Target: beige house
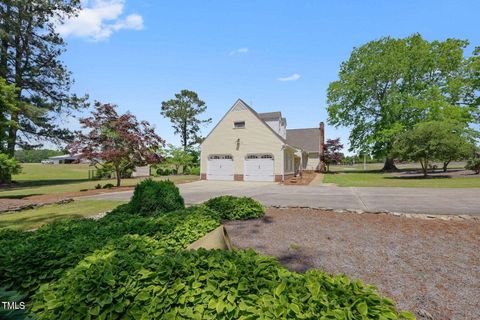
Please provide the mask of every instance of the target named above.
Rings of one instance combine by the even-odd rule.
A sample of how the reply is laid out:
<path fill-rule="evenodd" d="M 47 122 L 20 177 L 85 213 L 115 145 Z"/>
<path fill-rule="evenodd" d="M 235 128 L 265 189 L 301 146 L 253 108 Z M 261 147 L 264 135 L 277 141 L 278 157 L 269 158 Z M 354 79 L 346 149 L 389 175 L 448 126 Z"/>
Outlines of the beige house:
<path fill-rule="evenodd" d="M 302 129 L 286 130 L 286 119 L 282 117 L 281 112 L 258 113 L 250 107 L 240 98 L 230 109 L 207 136 L 200 146 L 201 152 L 201 179 L 214 180 L 257 181 L 282 181 L 297 174 L 303 170 L 316 170 L 320 169 L 319 152 L 323 145 L 323 135 L 322 128 L 310 129 Z"/>

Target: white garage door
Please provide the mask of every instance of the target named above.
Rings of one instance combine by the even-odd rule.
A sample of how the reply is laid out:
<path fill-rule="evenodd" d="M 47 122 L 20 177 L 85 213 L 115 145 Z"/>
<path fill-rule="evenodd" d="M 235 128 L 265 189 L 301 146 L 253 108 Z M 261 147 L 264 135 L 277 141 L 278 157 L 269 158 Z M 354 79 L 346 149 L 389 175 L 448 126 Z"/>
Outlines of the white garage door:
<path fill-rule="evenodd" d="M 274 181 L 274 157 L 270 154 L 252 154 L 245 157 L 244 174 L 244 181 Z"/>
<path fill-rule="evenodd" d="M 234 180 L 234 172 L 233 157 L 230 155 L 211 155 L 208 157 L 207 172 L 207 180 Z"/>

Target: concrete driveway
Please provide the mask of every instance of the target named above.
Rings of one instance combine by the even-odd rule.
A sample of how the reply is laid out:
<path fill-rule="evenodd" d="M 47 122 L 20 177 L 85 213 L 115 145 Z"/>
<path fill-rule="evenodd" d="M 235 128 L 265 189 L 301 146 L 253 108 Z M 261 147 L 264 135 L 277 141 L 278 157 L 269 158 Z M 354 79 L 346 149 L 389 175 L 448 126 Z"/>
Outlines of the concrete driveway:
<path fill-rule="evenodd" d="M 177 185 L 187 204 L 197 204 L 216 196 L 228 194 L 238 196 L 249 196 L 261 202 L 267 206 L 302 206 L 306 207 L 360 210 L 375 212 L 380 211 L 389 211 L 409 213 L 440 214 L 461 214 L 480 215 L 480 189 L 416 188 L 390 188 L 368 187 L 357 188 L 353 187 L 341 187 L 320 185 L 316 186 L 289 186 L 266 182 L 241 182 L 219 181 L 197 181 L 190 183 Z M 81 198 L 121 200 L 129 200 L 133 191 L 107 193 Z"/>

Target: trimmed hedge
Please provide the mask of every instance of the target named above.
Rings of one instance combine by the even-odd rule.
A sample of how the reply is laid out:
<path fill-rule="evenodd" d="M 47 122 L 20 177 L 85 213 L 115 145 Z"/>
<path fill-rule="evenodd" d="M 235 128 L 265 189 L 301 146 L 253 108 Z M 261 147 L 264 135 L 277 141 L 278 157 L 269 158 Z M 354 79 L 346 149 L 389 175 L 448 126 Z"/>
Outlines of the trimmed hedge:
<path fill-rule="evenodd" d="M 180 210 L 159 216 L 153 216 L 143 217 L 129 213 L 127 205 L 121 205 L 103 218 L 97 221 L 86 219 L 60 221 L 43 227 L 35 232 L 7 231 L 0 231 L 0 286 L 7 286 L 31 295 L 40 285 L 60 278 L 66 270 L 77 265 L 79 261 L 96 250 L 101 248 L 110 242 L 115 241 L 128 234 L 148 235 L 155 239 L 163 239 L 170 248 L 176 245 L 183 247 L 194 241 L 218 226 L 219 222 L 215 214 L 206 208 L 198 207 Z"/>
<path fill-rule="evenodd" d="M 142 215 L 149 215 L 168 212 L 185 208 L 184 201 L 180 194 L 178 189 L 174 183 L 170 181 L 155 181 L 151 179 L 145 179 L 136 186 L 131 200 L 129 204 L 131 212 Z"/>
<path fill-rule="evenodd" d="M 60 280 L 43 286 L 34 298 L 32 310 L 39 319 L 85 319 L 91 317 L 103 319 L 288 319 L 414 319 L 410 314 L 397 312 L 392 301 L 378 296 L 373 287 L 364 285 L 359 281 L 351 281 L 345 276 L 331 276 L 317 270 L 312 270 L 302 274 L 289 271 L 272 258 L 256 254 L 253 250 L 231 252 L 215 250 L 186 251 L 175 253 L 167 252 L 161 242 L 140 236 L 128 236 L 86 258 Z"/>
<path fill-rule="evenodd" d="M 236 197 L 228 195 L 213 198 L 205 202 L 204 205 L 217 213 L 221 219 L 234 220 L 242 220 L 256 218 L 261 217 L 265 214 L 265 209 L 262 204 L 255 200 L 251 198 L 245 197 Z"/>

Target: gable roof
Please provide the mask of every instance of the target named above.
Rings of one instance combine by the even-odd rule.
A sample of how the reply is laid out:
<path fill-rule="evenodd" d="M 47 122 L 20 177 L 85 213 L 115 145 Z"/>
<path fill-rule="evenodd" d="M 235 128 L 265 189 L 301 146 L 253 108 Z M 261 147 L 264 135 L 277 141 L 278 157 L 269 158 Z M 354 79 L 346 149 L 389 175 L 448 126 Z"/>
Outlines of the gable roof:
<path fill-rule="evenodd" d="M 306 151 L 313 152 L 319 152 L 320 139 L 320 135 L 319 128 L 308 128 L 304 129 L 286 129 L 286 140 L 289 145 L 296 146 Z"/>
<path fill-rule="evenodd" d="M 286 139 L 285 139 L 276 132 L 262 119 L 258 113 L 241 99 L 237 99 L 237 100 L 233 105 L 224 115 L 217 123 L 215 126 L 204 139 L 200 145 L 200 147 L 203 143 L 217 127 L 223 120 L 229 112 L 230 112 L 239 104 L 244 107 L 246 108 L 256 116 L 259 120 L 262 123 L 278 138 L 284 143 L 286 144 L 287 143 Z"/>
<path fill-rule="evenodd" d="M 274 112 L 258 113 L 259 118 L 265 121 L 272 120 L 277 120 L 281 118 L 282 118 L 281 113 L 282 112 L 276 111 Z"/>

